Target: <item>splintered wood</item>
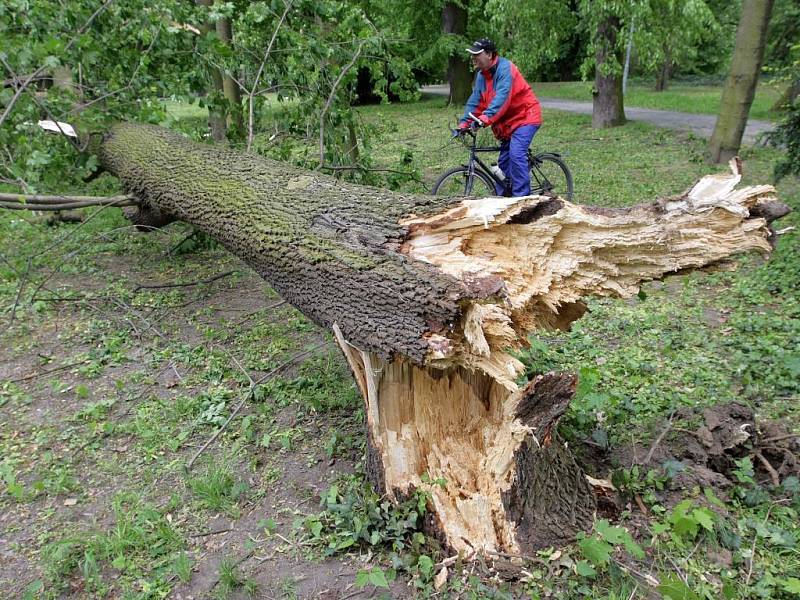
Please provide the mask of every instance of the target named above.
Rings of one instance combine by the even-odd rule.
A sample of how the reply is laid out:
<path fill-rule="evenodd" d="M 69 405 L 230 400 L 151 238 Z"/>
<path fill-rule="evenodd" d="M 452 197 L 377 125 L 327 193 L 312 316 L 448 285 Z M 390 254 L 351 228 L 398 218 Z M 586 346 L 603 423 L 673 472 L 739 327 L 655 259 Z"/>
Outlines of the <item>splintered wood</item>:
<path fill-rule="evenodd" d="M 557 436 L 554 425 L 566 409 L 574 387 L 574 377 L 550 375 L 546 382 L 540 377 L 520 388 L 517 381 L 524 367 L 510 352 L 525 346 L 528 333 L 541 328 L 565 328 L 584 313 L 586 296 L 633 296 L 641 283 L 683 269 L 700 267 L 748 250 L 770 251 L 768 220 L 752 216 L 758 206 L 776 201 L 772 186 L 759 186 L 736 190 L 741 177 L 738 163 L 732 163 L 733 174 L 708 176 L 680 197 L 625 209 L 605 209 L 575 205 L 554 197 L 466 199 L 440 214 L 423 218 L 412 215 L 402 222 L 408 232 L 401 251 L 471 285 L 499 290 L 487 299 L 464 303 L 461 318 L 447 333 L 427 334 L 428 356 L 424 366 L 399 357 L 386 361 L 350 345 L 334 325 L 336 335 L 365 398 L 373 480 L 395 500 L 421 487 L 431 494 L 435 527 L 449 546 L 467 556 L 480 552 L 523 552 L 568 541 L 576 531 L 591 524 L 594 501 L 589 484 Z"/>
<path fill-rule="evenodd" d="M 454 363 L 483 371 L 512 390 L 522 366 L 505 352 L 525 345 L 526 334 L 539 328 L 565 328 L 586 311 L 582 299 L 588 296 L 630 297 L 638 292 L 641 283 L 683 269 L 701 267 L 750 250 L 771 251 L 765 218 L 752 218 L 750 210 L 759 205 L 777 202 L 774 187 L 766 185 L 735 190 L 741 178 L 737 162 L 732 164 L 733 174 L 706 176 L 683 196 L 625 209 L 606 209 L 572 204 L 560 199 L 541 197 L 468 199 L 442 216 L 406 219 L 410 233 L 402 248 L 409 257 L 435 265 L 442 271 L 465 281 L 498 277 L 504 285 L 494 301 L 466 306 L 458 329 L 445 340 L 432 340 L 428 364 L 444 367 Z"/>

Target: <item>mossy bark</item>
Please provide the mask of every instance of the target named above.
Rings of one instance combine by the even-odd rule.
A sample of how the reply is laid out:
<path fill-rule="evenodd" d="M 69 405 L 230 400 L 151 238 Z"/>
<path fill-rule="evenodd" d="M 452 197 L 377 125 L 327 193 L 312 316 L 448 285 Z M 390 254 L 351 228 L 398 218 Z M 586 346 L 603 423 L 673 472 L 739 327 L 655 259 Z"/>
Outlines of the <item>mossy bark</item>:
<path fill-rule="evenodd" d="M 398 251 L 407 231 L 399 222 L 404 215 L 430 213 L 447 204 L 448 199 L 387 193 L 380 189 L 345 184 L 331 177 L 294 168 L 289 165 L 212 146 L 196 144 L 164 128 L 120 123 L 109 131 L 101 152 L 104 165 L 121 179 L 125 188 L 145 200 L 144 211 L 164 213 L 212 234 L 233 253 L 243 258 L 279 292 L 284 298 L 326 329 L 337 323 L 349 341 L 385 356 L 400 354 L 423 363 L 427 350 L 425 334 L 441 332 L 457 319 L 462 301 L 480 296 L 469 291 L 466 285 L 422 262 L 409 260 Z"/>

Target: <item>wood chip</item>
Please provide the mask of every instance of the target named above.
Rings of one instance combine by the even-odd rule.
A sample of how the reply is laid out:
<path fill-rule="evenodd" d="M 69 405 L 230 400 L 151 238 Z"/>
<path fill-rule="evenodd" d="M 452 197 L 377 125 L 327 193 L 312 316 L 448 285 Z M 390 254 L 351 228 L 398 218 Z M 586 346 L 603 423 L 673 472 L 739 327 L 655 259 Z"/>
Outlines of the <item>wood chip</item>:
<path fill-rule="evenodd" d="M 448 576 L 448 570 L 446 566 L 445 566 L 437 573 L 434 579 L 434 587 L 437 591 L 441 589 L 447 582 Z"/>

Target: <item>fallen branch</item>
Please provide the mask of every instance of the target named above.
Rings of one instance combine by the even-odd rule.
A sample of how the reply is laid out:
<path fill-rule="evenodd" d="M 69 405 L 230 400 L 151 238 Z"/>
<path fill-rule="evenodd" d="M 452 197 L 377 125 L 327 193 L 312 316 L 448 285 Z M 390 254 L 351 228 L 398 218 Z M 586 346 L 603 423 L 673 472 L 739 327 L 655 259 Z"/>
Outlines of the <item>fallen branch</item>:
<path fill-rule="evenodd" d="M 138 202 L 132 195 L 122 195 L 103 197 L 75 195 L 46 195 L 36 194 L 32 195 L 9 193 L 0 193 L 0 201 L 30 204 L 36 204 L 53 205 L 69 203 L 80 203 L 91 202 L 95 204 L 106 204 L 119 201 L 130 200 L 138 204 Z"/>
<path fill-rule="evenodd" d="M 349 63 L 343 67 L 333 85 L 328 98 L 320 114 L 319 154 L 319 168 L 321 168 L 324 162 L 324 122 L 326 114 L 333 102 L 337 88 L 346 74 L 358 59 L 366 41 L 362 40 Z"/>
<path fill-rule="evenodd" d="M 88 362 L 87 360 L 81 360 L 51 369 L 35 373 L 22 377 L 9 380 L 13 383 L 16 383 L 33 379 L 46 375 L 68 369 Z"/>
<path fill-rule="evenodd" d="M 656 449 L 662 441 L 666 434 L 668 433 L 672 426 L 674 414 L 674 410 L 668 420 L 667 424 L 659 435 L 653 443 L 646 456 L 642 466 L 648 465 L 651 461 L 654 453 Z"/>
<path fill-rule="evenodd" d="M 235 270 L 230 270 L 207 279 L 184 283 L 162 284 L 138 284 L 134 289 L 134 293 L 135 293 L 142 289 L 162 289 L 182 287 L 190 287 L 198 285 L 210 283 L 239 272 Z"/>
<path fill-rule="evenodd" d="M 757 450 L 754 455 L 761 463 L 767 471 L 769 475 L 774 486 L 780 486 L 780 480 L 779 475 L 772 465 L 764 456 L 760 450 Z"/>
<path fill-rule="evenodd" d="M 766 444 L 793 438 L 800 438 L 800 434 L 796 433 L 791 433 L 793 434 L 788 434 L 771 437 L 760 441 L 760 444 Z"/>
<path fill-rule="evenodd" d="M 119 199 L 99 199 L 91 201 L 77 202 L 71 202 L 59 204 L 36 203 L 0 202 L 0 208 L 11 210 L 45 211 L 58 211 L 71 210 L 96 206 L 108 207 L 109 206 L 117 207 L 138 206 L 139 202 L 128 197 L 119 197 Z"/>
<path fill-rule="evenodd" d="M 285 8 L 273 33 L 258 70 L 253 84 L 248 96 L 248 136 L 246 149 L 250 151 L 254 137 L 254 96 L 258 87 L 259 82 L 274 44 L 277 38 L 278 33 L 292 5 L 293 0 L 291 0 L 286 4 Z"/>
<path fill-rule="evenodd" d="M 575 375 L 546 373 L 521 386 L 518 380 L 526 368 L 515 355 L 535 331 L 567 327 L 585 312 L 587 297 L 635 297 L 642 282 L 710 264 L 749 250 L 771 252 L 769 224 L 779 213 L 764 209 L 778 202 L 771 185 L 737 189 L 741 171 L 704 177 L 685 194 L 627 208 L 613 209 L 576 205 L 562 199 L 540 196 L 517 198 L 448 198 L 396 193 L 356 185 L 256 156 L 191 142 L 169 131 L 144 125 L 118 124 L 103 138 L 100 163 L 153 208 L 210 234 L 264 277 L 280 295 L 321 327 L 333 330 L 365 400 L 367 461 L 365 470 L 379 493 L 396 502 L 418 489 L 429 493 L 433 532 L 454 552 L 468 553 L 482 549 L 526 553 L 572 541 L 576 532 L 591 526 L 597 503 L 583 472 L 558 435 L 557 425 L 576 390 Z"/>

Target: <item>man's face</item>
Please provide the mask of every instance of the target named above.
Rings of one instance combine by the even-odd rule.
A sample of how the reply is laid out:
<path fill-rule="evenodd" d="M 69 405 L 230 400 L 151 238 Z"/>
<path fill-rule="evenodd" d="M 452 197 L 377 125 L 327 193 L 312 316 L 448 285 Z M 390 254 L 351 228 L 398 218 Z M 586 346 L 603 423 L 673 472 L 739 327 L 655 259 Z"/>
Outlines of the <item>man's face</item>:
<path fill-rule="evenodd" d="M 486 70 L 491 66 L 492 62 L 492 56 L 485 51 L 483 51 L 478 54 L 472 54 L 471 59 L 473 66 L 474 70 Z"/>

